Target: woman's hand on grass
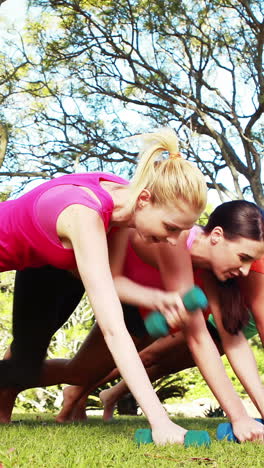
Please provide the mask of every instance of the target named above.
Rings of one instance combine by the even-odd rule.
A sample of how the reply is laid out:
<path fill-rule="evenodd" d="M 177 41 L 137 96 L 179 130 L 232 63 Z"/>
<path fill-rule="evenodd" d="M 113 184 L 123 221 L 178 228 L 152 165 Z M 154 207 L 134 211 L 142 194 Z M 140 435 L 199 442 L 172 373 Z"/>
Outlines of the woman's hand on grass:
<path fill-rule="evenodd" d="M 251 441 L 258 441 L 263 443 L 264 439 L 264 425 L 256 420 L 249 417 L 241 419 L 237 421 L 232 423 L 233 429 L 234 434 L 240 442 Z"/>
<path fill-rule="evenodd" d="M 187 430 L 169 420 L 158 426 L 159 427 L 152 428 L 152 438 L 156 445 L 177 444 L 184 445 L 184 438 Z"/>

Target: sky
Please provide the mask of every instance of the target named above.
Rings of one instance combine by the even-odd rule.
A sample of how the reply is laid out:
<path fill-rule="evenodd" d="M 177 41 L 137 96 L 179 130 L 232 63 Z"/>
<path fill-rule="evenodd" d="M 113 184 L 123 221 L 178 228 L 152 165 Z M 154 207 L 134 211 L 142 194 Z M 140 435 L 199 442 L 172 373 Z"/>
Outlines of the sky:
<path fill-rule="evenodd" d="M 26 10 L 27 0 L 6 0 L 0 7 L 0 25 L 1 29 L 5 28 L 12 25 L 12 23 L 16 23 L 16 27 L 19 26 L 23 27 L 23 22 L 26 12 Z"/>

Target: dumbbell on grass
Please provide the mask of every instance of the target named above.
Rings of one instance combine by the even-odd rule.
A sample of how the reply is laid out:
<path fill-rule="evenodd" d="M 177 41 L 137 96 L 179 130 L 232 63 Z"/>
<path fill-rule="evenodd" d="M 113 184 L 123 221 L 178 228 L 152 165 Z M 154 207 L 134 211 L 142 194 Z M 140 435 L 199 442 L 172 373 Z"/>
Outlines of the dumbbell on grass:
<path fill-rule="evenodd" d="M 184 440 L 184 445 L 186 448 L 191 446 L 196 447 L 205 445 L 203 446 L 210 447 L 211 441 L 208 431 L 189 430 L 185 435 Z M 151 429 L 138 429 L 135 433 L 134 440 L 138 445 L 143 444 L 153 443 L 152 434 Z"/>
<path fill-rule="evenodd" d="M 144 321 L 144 323 L 148 333 L 153 337 L 158 338 L 162 336 L 167 336 L 169 333 L 169 327 L 165 318 L 161 313 L 157 311 L 153 311 L 148 315 Z M 188 311 L 192 312 L 199 308 L 203 309 L 207 307 L 208 303 L 206 296 L 203 292 L 199 287 L 195 286 L 184 295 L 182 299 L 183 303 L 185 307 Z"/>
<path fill-rule="evenodd" d="M 220 423 L 217 428 L 216 435 L 218 440 L 224 440 L 224 439 L 230 442 L 235 442 L 239 443 L 239 441 L 235 435 L 234 434 L 231 423 L 226 422 L 224 423 Z M 264 420 L 259 418 L 255 418 L 255 420 L 264 424 Z"/>

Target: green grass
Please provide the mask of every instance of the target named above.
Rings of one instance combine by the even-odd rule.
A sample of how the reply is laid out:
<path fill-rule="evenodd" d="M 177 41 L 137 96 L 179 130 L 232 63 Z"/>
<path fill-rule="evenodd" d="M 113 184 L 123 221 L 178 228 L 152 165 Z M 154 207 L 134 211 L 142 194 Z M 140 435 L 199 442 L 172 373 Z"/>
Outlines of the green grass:
<path fill-rule="evenodd" d="M 210 448 L 186 448 L 179 446 L 156 447 L 152 444 L 139 447 L 133 442 L 134 431 L 140 427 L 148 427 L 146 420 L 142 417 L 118 417 L 115 422 L 106 424 L 98 417 L 89 417 L 89 423 L 60 425 L 56 424 L 50 416 L 45 416 L 37 419 L 31 415 L 24 416 L 19 415 L 13 417 L 14 421 L 19 418 L 21 422 L 1 427 L 0 461 L 4 468 L 16 467 L 37 468 L 108 468 L 112 467 L 149 468 L 157 467 L 162 468 L 188 467 L 247 468 L 263 467 L 264 451 L 264 445 L 249 443 L 241 444 L 234 444 L 226 442 L 217 442 L 215 438 L 215 431 L 217 426 L 223 419 L 190 418 L 177 418 L 177 423 L 189 429 L 199 429 L 208 430 L 213 441 Z M 203 456 L 212 460 L 202 460 Z M 200 459 L 193 460 L 194 456 Z"/>

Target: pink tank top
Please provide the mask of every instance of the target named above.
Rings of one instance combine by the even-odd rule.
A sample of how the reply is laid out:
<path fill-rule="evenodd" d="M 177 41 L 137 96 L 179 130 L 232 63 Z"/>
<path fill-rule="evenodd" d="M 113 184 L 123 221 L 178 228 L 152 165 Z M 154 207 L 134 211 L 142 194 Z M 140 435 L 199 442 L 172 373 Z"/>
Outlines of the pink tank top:
<path fill-rule="evenodd" d="M 127 250 L 124 265 L 123 274 L 127 277 L 133 281 L 145 286 L 162 289 L 165 289 L 161 279 L 160 272 L 156 268 L 146 263 L 137 255 L 132 246 L 130 241 L 128 243 Z M 193 226 L 190 230 L 186 243 L 188 250 L 190 250 L 195 239 L 197 235 L 201 230 L 201 227 L 197 226 Z"/>
<path fill-rule="evenodd" d="M 10 200 L 0 203 L 0 215 L 1 219 L 0 230 L 0 271 L 15 270 L 20 270 L 30 267 L 38 267 L 46 265 L 51 265 L 63 269 L 74 269 L 76 265 L 73 249 L 67 249 L 63 247 L 56 233 L 56 224 L 59 214 L 68 206 L 74 204 L 84 205 L 98 212 L 103 220 L 106 232 L 108 228 L 114 206 L 111 196 L 101 187 L 100 182 L 105 180 L 125 185 L 129 182 L 115 175 L 96 172 L 95 173 L 73 174 L 60 177 L 44 183 L 15 200 Z M 96 195 L 97 200 L 80 188 L 81 186 L 89 188 Z"/>

